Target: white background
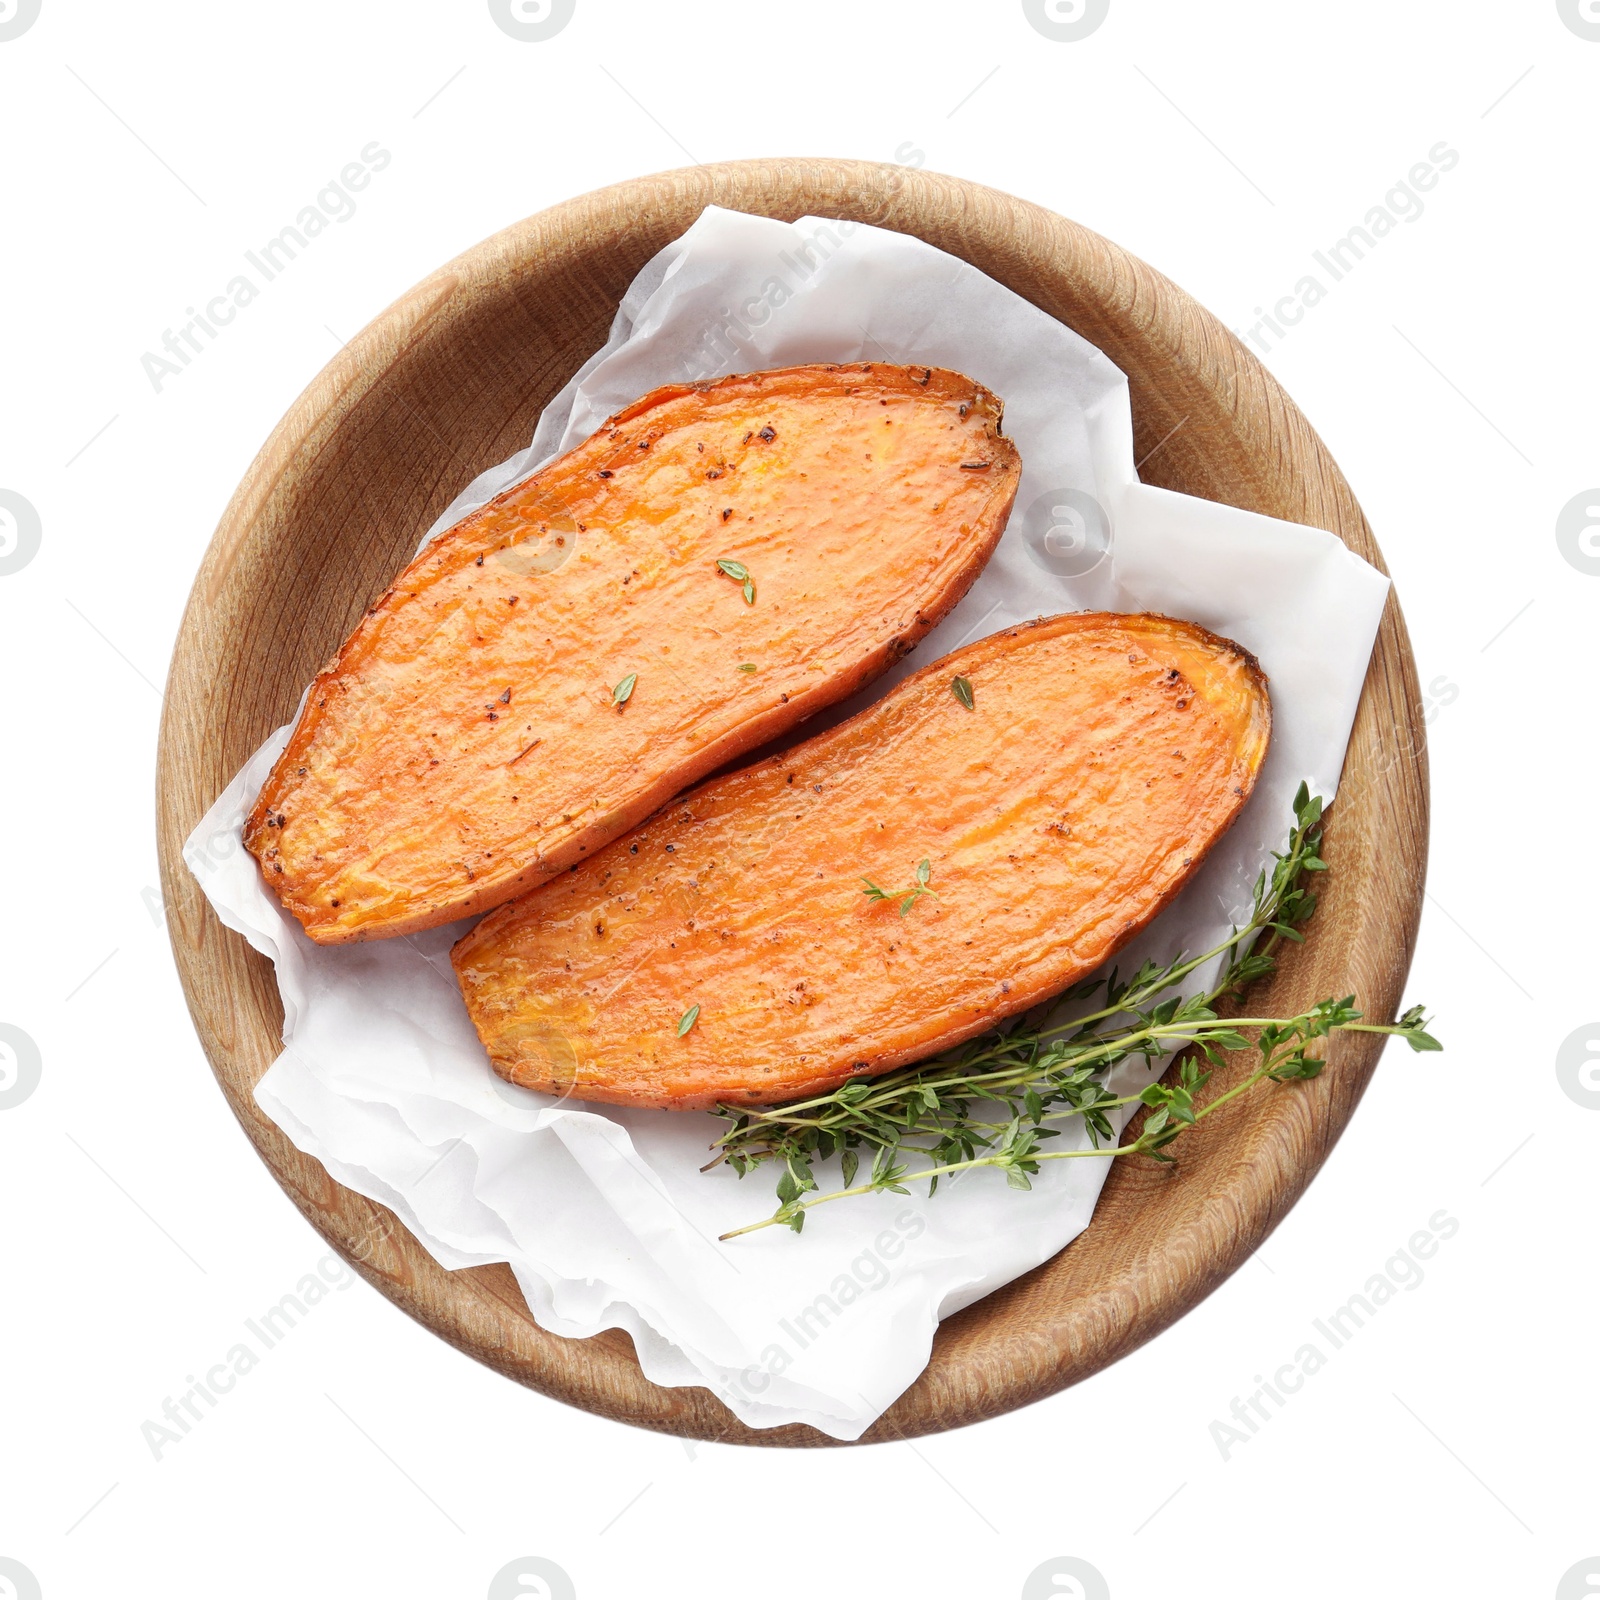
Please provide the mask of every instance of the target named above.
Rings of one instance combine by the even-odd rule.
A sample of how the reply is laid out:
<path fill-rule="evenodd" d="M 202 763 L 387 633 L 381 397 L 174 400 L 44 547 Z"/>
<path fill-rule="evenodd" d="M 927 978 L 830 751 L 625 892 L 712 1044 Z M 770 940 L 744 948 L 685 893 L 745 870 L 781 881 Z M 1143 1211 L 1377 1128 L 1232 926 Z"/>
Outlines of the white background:
<path fill-rule="evenodd" d="M 1596 576 L 1563 559 L 1554 531 L 1563 506 L 1597 482 L 1594 168 L 1600 47 L 1564 24 L 1555 0 L 1449 6 L 1125 0 L 1081 43 L 1046 40 L 1013 1 L 779 5 L 579 0 L 571 25 L 542 44 L 509 38 L 484 5 L 120 6 L 47 0 L 35 25 L 0 45 L 0 484 L 38 509 L 38 555 L 0 578 L 6 897 L 0 928 L 0 1020 L 37 1044 L 40 1085 L 0 1114 L 0 1556 L 23 1564 L 44 1596 L 481 1596 L 514 1557 L 556 1562 L 579 1597 L 911 1593 L 1013 1597 L 1053 1557 L 1091 1562 L 1111 1596 L 1600 1595 L 1592 1149 L 1600 1116 L 1557 1079 L 1561 1043 L 1599 1015 L 1593 845 Z M 256 1159 L 216 1089 L 189 1025 L 160 920 L 150 807 L 160 687 L 187 588 L 226 500 L 276 419 L 349 335 L 442 261 L 517 218 L 599 185 L 696 160 L 804 153 L 909 161 L 1010 190 L 1106 232 L 1245 331 L 1442 140 L 1461 154 L 1455 170 L 1265 358 L 1331 446 L 1374 524 L 1404 602 L 1429 703 L 1435 812 L 1428 904 L 1408 994 L 1437 1013 L 1443 1058 L 1393 1050 L 1325 1171 L 1259 1256 L 1175 1329 L 1097 1378 L 1018 1414 L 918 1443 L 796 1454 L 695 1445 L 601 1421 L 516 1387 L 438 1342 L 362 1283 L 333 1293 L 158 1462 L 140 1430 L 327 1253 Z M 394 156 L 358 202 L 158 394 L 140 362 L 374 139 Z M 1219 1448 L 1216 1423 L 1442 1210 L 1459 1229 L 1248 1443 Z M 1044 1575 L 1026 1593 L 1094 1594 Z M 546 1594 L 530 1576 L 495 1593 Z"/>

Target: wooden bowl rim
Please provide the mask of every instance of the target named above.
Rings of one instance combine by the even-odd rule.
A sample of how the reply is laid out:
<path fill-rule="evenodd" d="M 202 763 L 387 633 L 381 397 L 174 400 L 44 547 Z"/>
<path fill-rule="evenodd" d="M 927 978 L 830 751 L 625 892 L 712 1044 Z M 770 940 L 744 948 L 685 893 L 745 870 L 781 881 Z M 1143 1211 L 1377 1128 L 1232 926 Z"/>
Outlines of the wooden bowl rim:
<path fill-rule="evenodd" d="M 278 1049 L 270 968 L 219 923 L 182 863 L 182 841 L 231 774 L 207 766 L 206 740 L 226 715 L 210 691 L 238 660 L 227 617 L 253 603 L 240 588 L 263 570 L 305 464 L 357 415 L 385 365 L 443 335 L 483 296 L 504 296 L 584 250 L 621 247 L 663 216 L 712 203 L 789 218 L 809 213 L 940 233 L 939 246 L 1033 272 L 1056 300 L 1073 296 L 1091 342 L 1127 342 L 1118 364 L 1146 351 L 1162 369 L 1128 371 L 1146 439 L 1168 425 L 1168 383 L 1211 398 L 1226 426 L 1212 443 L 1221 465 L 1194 454 L 1189 470 L 1211 480 L 1215 497 L 1314 499 L 1323 525 L 1381 570 L 1381 557 L 1347 483 L 1309 425 L 1253 354 L 1182 291 L 1118 246 L 1042 208 L 959 178 L 873 163 L 785 158 L 681 169 L 598 189 L 516 223 L 462 253 L 379 315 L 306 388 L 268 439 L 223 515 L 198 575 L 176 641 L 158 748 L 158 847 L 174 957 L 197 1031 L 225 1096 L 270 1171 L 325 1239 L 393 1302 L 463 1351 L 532 1388 L 605 1416 L 696 1439 L 768 1445 L 837 1445 L 812 1428 L 748 1429 L 705 1389 L 662 1389 L 644 1378 L 627 1337 L 618 1331 L 567 1341 L 536 1327 L 506 1267 L 446 1273 L 387 1210 L 337 1184 L 260 1113 L 250 1091 Z M 903 1439 L 992 1417 L 1082 1380 L 1167 1327 L 1243 1264 L 1301 1194 L 1350 1117 L 1381 1052 L 1381 1039 L 1345 1035 L 1335 1042 L 1328 1072 L 1302 1093 L 1228 1129 L 1234 1144 L 1200 1158 L 1213 1190 L 1186 1223 L 1140 1245 L 1102 1281 L 1076 1283 L 1071 1263 L 1104 1248 L 1111 1207 L 1105 1195 L 1089 1229 L 1060 1255 L 942 1324 L 928 1368 L 861 1441 Z M 1315 927 L 1310 945 L 1377 1008 L 1398 1003 L 1420 914 L 1427 822 L 1425 742 L 1413 663 L 1398 605 L 1390 595 L 1345 768 L 1362 779 L 1329 817 L 1329 832 L 1365 870 L 1341 894 L 1337 927 Z M 1166 1203 L 1144 1178 L 1117 1172 L 1106 1188 L 1128 1196 L 1132 1216 Z M 1056 1279 L 1071 1288 L 1065 1307 L 1047 1299 Z"/>

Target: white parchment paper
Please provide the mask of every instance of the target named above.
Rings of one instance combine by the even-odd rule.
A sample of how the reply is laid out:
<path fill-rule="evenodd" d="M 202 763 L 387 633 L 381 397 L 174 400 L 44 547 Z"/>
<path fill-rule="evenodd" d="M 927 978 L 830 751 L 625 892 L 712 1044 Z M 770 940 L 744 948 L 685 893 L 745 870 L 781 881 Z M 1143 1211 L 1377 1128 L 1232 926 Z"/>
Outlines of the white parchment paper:
<path fill-rule="evenodd" d="M 223 920 L 274 961 L 285 1010 L 284 1051 L 255 1091 L 265 1113 L 339 1181 L 392 1208 L 446 1268 L 508 1261 L 540 1325 L 571 1338 L 618 1326 L 632 1334 L 645 1374 L 661 1385 L 705 1385 L 750 1426 L 806 1422 L 839 1439 L 855 1439 L 922 1371 L 938 1321 L 1055 1254 L 1087 1226 L 1106 1171 L 1099 1160 L 1053 1162 L 1026 1194 L 986 1170 L 924 1197 L 870 1196 L 814 1211 L 802 1236 L 775 1228 L 722 1245 L 717 1234 L 770 1212 L 768 1177 L 698 1172 L 721 1125 L 711 1117 L 554 1102 L 496 1079 L 470 1025 L 446 956 L 467 923 L 421 935 L 335 949 L 314 946 L 268 892 L 240 840 L 241 823 L 289 732 L 282 729 L 252 758 L 188 840 L 185 858 Z M 1329 534 L 1140 485 L 1134 469 L 1128 384 L 1119 369 L 1076 334 L 958 259 L 892 231 L 808 218 L 792 224 L 711 209 L 643 269 L 621 303 L 609 341 L 545 410 L 529 448 L 464 488 L 429 537 L 589 434 L 615 411 L 662 383 L 813 361 L 883 360 L 955 367 L 1000 394 L 1025 467 L 1015 513 L 994 557 L 965 600 L 902 667 L 863 693 L 863 701 L 947 650 L 1025 618 L 1084 608 L 1157 611 L 1196 621 L 1252 649 L 1271 678 L 1275 741 L 1251 804 L 1194 882 L 1120 962 L 1207 948 L 1244 914 L 1255 873 L 1286 833 L 1298 783 L 1332 798 L 1388 583 Z"/>

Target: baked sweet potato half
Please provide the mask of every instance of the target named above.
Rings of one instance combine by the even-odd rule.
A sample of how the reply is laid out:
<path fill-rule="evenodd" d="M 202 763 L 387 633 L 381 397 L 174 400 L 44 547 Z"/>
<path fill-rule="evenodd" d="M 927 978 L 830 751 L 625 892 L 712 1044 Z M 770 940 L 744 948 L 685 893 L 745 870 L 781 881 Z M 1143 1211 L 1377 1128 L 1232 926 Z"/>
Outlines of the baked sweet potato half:
<path fill-rule="evenodd" d="M 418 931 L 494 906 L 593 852 L 691 783 L 862 686 L 908 650 L 965 594 L 1004 529 L 1021 471 L 995 396 L 954 371 L 863 364 L 797 367 L 656 390 L 613 418 L 584 443 L 434 540 L 397 579 L 314 683 L 300 718 L 247 823 L 244 838 L 273 890 L 315 941 L 331 944 Z"/>
<path fill-rule="evenodd" d="M 764 762 L 710 780 L 566 875 L 493 912 L 455 946 L 452 958 L 469 1011 L 496 1070 L 514 1083 L 589 1100 L 682 1109 L 779 1102 L 925 1058 L 1055 994 L 1099 966 L 1173 898 L 1247 801 L 1268 745 L 1271 714 L 1264 675 L 1246 651 L 1193 625 L 1146 615 L 1078 614 L 1007 631 L 961 649 L 911 677 L 857 716 Z"/>

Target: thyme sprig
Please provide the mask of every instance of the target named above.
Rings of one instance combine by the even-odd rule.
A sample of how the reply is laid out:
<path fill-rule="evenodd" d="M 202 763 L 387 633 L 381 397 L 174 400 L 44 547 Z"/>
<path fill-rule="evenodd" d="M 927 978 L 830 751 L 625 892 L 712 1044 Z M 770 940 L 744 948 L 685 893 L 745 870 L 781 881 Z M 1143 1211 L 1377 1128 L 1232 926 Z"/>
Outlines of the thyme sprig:
<path fill-rule="evenodd" d="M 1213 949 L 1161 965 L 1148 961 L 1125 983 L 1116 974 L 1080 983 L 1051 1005 L 1102 998 L 1099 1008 L 1061 1023 L 1031 1024 L 1021 1017 L 930 1061 L 842 1085 L 826 1094 L 776 1107 L 719 1107 L 730 1128 L 716 1143 L 712 1167 L 725 1160 L 742 1176 L 762 1165 L 777 1165 L 777 1209 L 770 1217 L 722 1236 L 728 1238 L 780 1223 L 800 1232 L 808 1210 L 830 1201 L 873 1192 L 909 1193 L 908 1183 L 926 1180 L 933 1195 L 942 1179 L 986 1166 L 1000 1169 L 1012 1187 L 1027 1189 L 1043 1161 L 1145 1155 L 1170 1164 L 1168 1148 L 1182 1133 L 1265 1081 L 1286 1083 L 1314 1078 L 1324 1068 L 1319 1043 L 1337 1032 L 1393 1033 L 1418 1051 L 1439 1050 L 1417 1006 L 1389 1025 L 1365 1022 L 1352 997 L 1325 1000 L 1293 1018 L 1225 1017 L 1217 1009 L 1274 969 L 1281 941 L 1300 942 L 1317 900 L 1305 879 L 1327 869 L 1320 853 L 1323 802 L 1302 785 L 1295 801 L 1295 825 L 1286 848 L 1256 880 L 1250 917 Z M 1104 1079 L 1117 1064 L 1136 1057 L 1152 1063 L 1185 1049 L 1172 1082 L 1154 1082 L 1136 1094 L 1112 1095 Z M 1228 1051 L 1254 1050 L 1256 1063 L 1239 1083 L 1202 1105 L 1197 1099 Z M 1168 993 L 1218 956 L 1223 970 L 1208 992 L 1189 997 Z M 1149 1110 L 1135 1137 L 1118 1144 L 1109 1113 L 1137 1105 Z M 1089 1148 L 1044 1149 L 1072 1118 L 1083 1119 Z M 838 1153 L 845 1187 L 820 1192 L 813 1166 Z M 868 1179 L 855 1183 L 864 1156 L 870 1163 Z"/>
<path fill-rule="evenodd" d="M 925 857 L 917 865 L 914 884 L 909 889 L 885 890 L 863 876 L 861 880 L 865 886 L 863 892 L 871 902 L 900 899 L 899 914 L 904 918 L 918 899 L 925 895 L 936 898 L 937 894 L 928 887 L 931 875 L 931 862 Z"/>

